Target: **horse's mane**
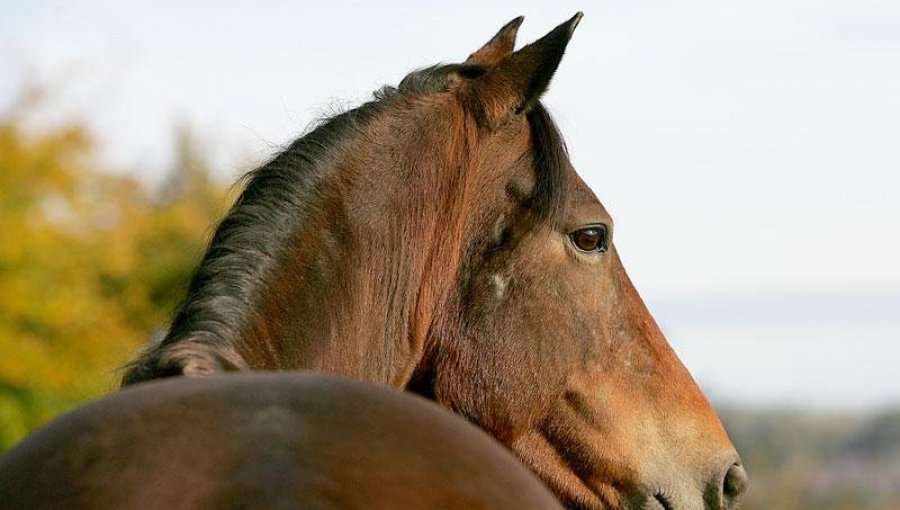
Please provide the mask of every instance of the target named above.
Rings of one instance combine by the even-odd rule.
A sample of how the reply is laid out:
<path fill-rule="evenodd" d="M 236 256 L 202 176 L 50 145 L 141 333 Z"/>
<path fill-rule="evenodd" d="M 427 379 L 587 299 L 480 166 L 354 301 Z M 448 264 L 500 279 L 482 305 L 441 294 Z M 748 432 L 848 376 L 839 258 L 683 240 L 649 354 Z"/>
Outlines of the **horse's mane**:
<path fill-rule="evenodd" d="M 334 156 L 340 146 L 360 134 L 370 122 L 400 97 L 447 90 L 449 73 L 456 71 L 472 77 L 483 72 L 473 72 L 473 66 L 441 65 L 418 70 L 406 76 L 397 87 L 385 87 L 374 93 L 373 99 L 357 107 L 325 119 L 267 162 L 244 176 L 240 181 L 244 186 L 239 197 L 219 225 L 199 266 L 192 275 L 185 298 L 178 307 L 166 335 L 126 367 L 123 384 L 130 384 L 153 378 L 179 374 L 180 367 L 166 363 L 167 352 L 186 340 L 192 349 L 203 348 L 225 369 L 246 368 L 234 348 L 235 341 L 252 321 L 258 296 L 266 287 L 266 277 L 281 260 L 282 251 L 293 244 L 289 242 L 317 205 L 316 187 L 333 167 Z M 531 129 L 536 166 L 534 188 L 526 206 L 539 218 L 555 221 L 565 201 L 567 185 L 566 166 L 568 162 L 567 149 L 549 112 L 538 102 L 527 114 Z"/>

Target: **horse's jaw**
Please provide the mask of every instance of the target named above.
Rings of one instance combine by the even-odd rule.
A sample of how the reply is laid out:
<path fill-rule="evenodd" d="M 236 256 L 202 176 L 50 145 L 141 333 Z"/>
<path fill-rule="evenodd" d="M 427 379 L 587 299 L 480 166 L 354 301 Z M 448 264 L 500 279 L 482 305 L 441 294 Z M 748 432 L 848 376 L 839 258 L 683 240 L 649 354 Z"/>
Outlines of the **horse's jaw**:
<path fill-rule="evenodd" d="M 587 381 L 592 382 L 589 392 L 570 387 L 548 411 L 544 419 L 512 441 L 509 447 L 545 481 L 567 507 L 582 509 L 663 510 L 717 510 L 734 508 L 747 483 L 747 477 L 738 457 L 717 417 L 704 399 L 689 406 L 694 412 L 666 413 L 666 399 L 648 404 L 643 396 L 633 395 L 612 383 L 598 385 L 590 374 L 583 374 L 578 382 L 582 389 Z M 667 397 L 684 407 L 684 397 L 674 385 Z M 612 375 L 609 380 L 622 380 Z"/>

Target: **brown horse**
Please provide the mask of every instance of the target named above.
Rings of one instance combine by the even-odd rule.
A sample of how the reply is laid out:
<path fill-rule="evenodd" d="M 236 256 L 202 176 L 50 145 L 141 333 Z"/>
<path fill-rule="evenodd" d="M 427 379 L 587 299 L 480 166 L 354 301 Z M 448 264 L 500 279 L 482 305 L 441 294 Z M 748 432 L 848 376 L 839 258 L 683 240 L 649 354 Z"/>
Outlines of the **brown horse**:
<path fill-rule="evenodd" d="M 513 52 L 519 17 L 461 64 L 441 65 L 412 72 L 399 85 L 376 92 L 375 100 L 326 121 L 248 176 L 242 195 L 220 225 L 165 338 L 134 361 L 123 380 L 125 385 L 172 375 L 202 375 L 246 369 L 323 371 L 419 393 L 461 414 L 505 444 L 547 482 L 565 504 L 573 508 L 731 509 L 746 487 L 746 477 L 738 457 L 713 409 L 666 341 L 629 280 L 615 250 L 611 217 L 571 167 L 562 138 L 540 100 L 580 19 L 580 13 L 535 42 Z"/>
<path fill-rule="evenodd" d="M 255 374 L 176 379 L 140 385 L 86 406 L 51 423 L 0 458 L 0 507 L 5 510 L 276 509 L 489 509 L 519 510 L 525 508 L 562 510 L 552 493 L 504 448 L 479 429 L 437 405 L 410 394 L 334 376 Z"/>

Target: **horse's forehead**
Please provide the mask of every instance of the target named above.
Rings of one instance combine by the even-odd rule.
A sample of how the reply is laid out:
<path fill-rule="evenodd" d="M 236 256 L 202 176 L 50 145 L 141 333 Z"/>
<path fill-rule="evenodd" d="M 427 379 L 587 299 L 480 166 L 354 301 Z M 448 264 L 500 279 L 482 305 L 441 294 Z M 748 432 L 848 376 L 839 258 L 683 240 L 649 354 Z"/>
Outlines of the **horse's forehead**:
<path fill-rule="evenodd" d="M 582 178 L 575 168 L 569 163 L 568 168 L 569 189 L 568 190 L 568 206 L 575 216 L 587 215 L 596 217 L 596 220 L 606 220 L 611 219 L 609 214 L 594 192 Z"/>

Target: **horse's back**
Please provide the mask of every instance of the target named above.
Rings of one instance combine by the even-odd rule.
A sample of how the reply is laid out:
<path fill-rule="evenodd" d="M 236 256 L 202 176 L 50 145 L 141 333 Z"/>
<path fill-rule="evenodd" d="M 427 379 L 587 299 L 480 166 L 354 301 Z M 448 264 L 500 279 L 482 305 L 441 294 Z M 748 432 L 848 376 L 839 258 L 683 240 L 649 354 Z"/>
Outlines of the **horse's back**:
<path fill-rule="evenodd" d="M 4 509 L 156 508 L 179 509 L 197 508 L 312 509 L 353 508 L 559 508 L 554 498 L 534 475 L 485 433 L 444 409 L 414 396 L 353 381 L 323 375 L 253 374 L 174 379 L 139 385 L 69 413 L 23 441 L 0 459 L 0 500 Z"/>

